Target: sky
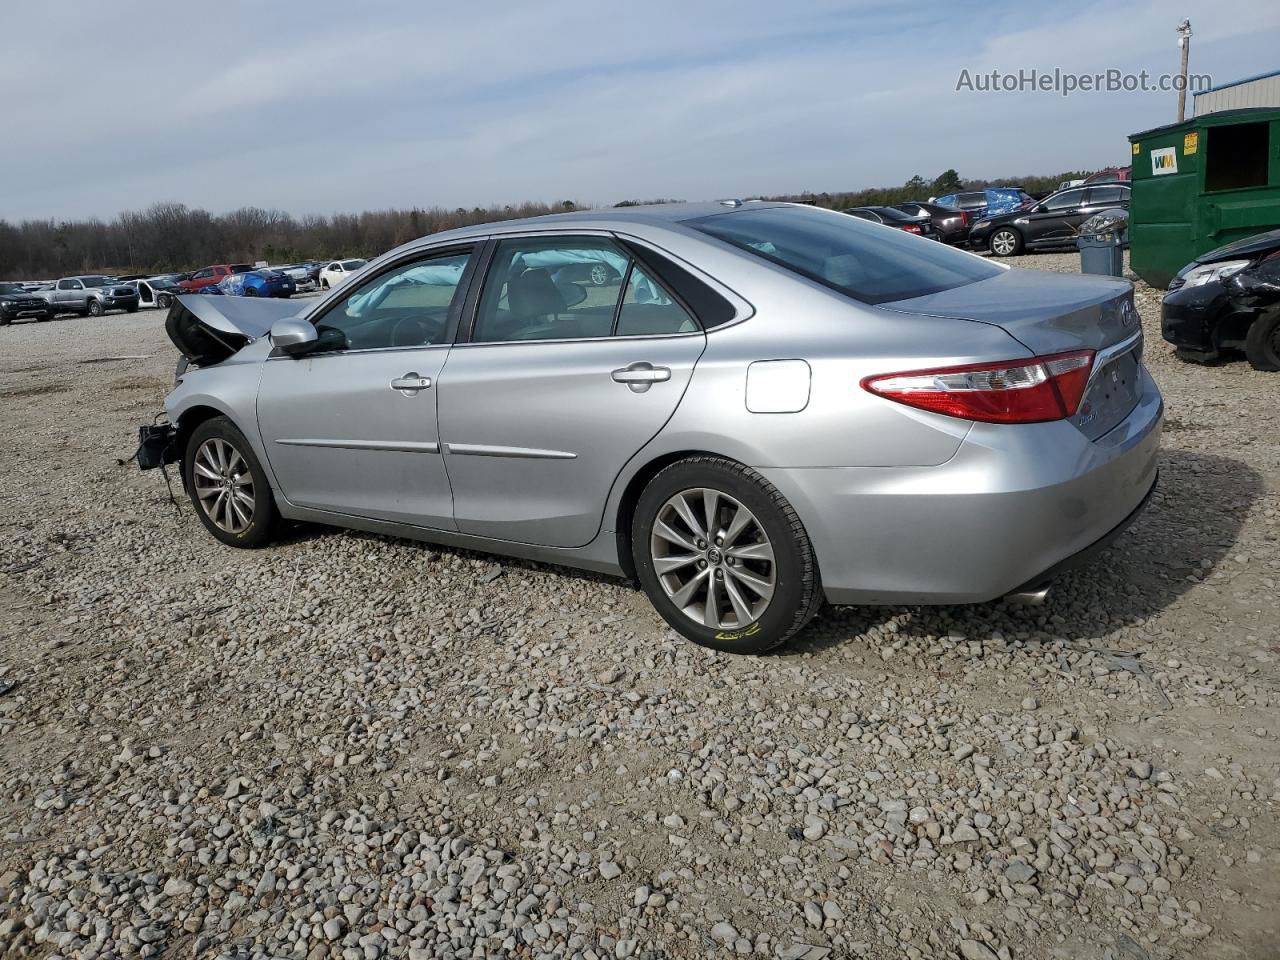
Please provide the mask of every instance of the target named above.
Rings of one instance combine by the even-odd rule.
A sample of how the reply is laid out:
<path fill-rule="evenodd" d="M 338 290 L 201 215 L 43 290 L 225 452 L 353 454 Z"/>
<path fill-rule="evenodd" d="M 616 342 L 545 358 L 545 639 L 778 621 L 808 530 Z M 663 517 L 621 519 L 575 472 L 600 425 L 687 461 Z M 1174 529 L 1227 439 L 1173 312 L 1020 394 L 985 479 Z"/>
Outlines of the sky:
<path fill-rule="evenodd" d="M 701 199 L 894 185 L 954 168 L 964 177 L 1012 177 L 1125 164 L 1128 134 L 1176 120 L 1176 93 L 1085 93 L 956 91 L 962 69 L 974 76 L 994 70 L 1177 72 L 1175 25 L 1184 16 L 1192 20 L 1191 70 L 1221 83 L 1280 68 L 1280 4 L 1273 0 L 1181 0 L 1177 2 L 862 2 L 858 0 L 648 0 L 443 3 L 426 0 L 319 0 L 193 4 L 154 0 L 2 0 L 0 84 L 10 121 L 0 133 L 0 219 L 103 217 L 169 200 L 220 212 L 244 206 L 274 207 L 296 215 L 397 207 L 466 206 L 566 200 L 597 206 L 635 198 Z"/>

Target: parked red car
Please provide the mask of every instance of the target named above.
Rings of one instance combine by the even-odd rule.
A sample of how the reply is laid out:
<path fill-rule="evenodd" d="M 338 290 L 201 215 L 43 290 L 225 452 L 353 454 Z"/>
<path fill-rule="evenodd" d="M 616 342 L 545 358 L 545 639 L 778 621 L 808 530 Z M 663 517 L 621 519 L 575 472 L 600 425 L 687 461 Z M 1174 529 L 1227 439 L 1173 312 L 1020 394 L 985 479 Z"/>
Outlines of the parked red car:
<path fill-rule="evenodd" d="M 1131 166 L 1104 169 L 1087 177 L 1083 180 L 1083 185 L 1092 185 L 1096 183 L 1119 181 L 1129 181 L 1131 177 Z"/>
<path fill-rule="evenodd" d="M 179 282 L 178 286 L 187 291 L 197 291 L 216 284 L 229 275 L 250 272 L 253 268 L 251 264 L 211 265 L 193 272 L 190 278 Z"/>

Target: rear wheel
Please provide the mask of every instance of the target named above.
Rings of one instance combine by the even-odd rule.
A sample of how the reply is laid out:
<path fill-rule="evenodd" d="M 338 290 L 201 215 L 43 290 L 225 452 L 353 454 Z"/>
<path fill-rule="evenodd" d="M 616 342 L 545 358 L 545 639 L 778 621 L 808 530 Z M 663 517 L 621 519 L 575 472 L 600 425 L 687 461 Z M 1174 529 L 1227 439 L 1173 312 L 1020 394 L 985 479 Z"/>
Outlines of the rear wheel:
<path fill-rule="evenodd" d="M 330 289 L 330 285 L 328 279 L 322 279 L 320 283 L 321 289 L 326 290 Z"/>
<path fill-rule="evenodd" d="M 248 297 L 254 297 L 258 296 L 257 290 L 251 287 L 245 287 L 243 292 L 243 296 Z"/>
<path fill-rule="evenodd" d="M 102 317 L 105 311 L 100 301 L 94 299 L 90 299 L 87 306 L 87 314 L 92 317 Z"/>
<path fill-rule="evenodd" d="M 185 485 L 202 523 L 213 536 L 225 544 L 243 548 L 259 547 L 269 541 L 278 520 L 278 514 L 267 478 L 248 442 L 230 420 L 224 417 L 215 417 L 199 425 L 189 438 L 183 463 Z"/>
<path fill-rule="evenodd" d="M 1253 368 L 1260 371 L 1275 372 L 1280 370 L 1280 309 L 1258 317 L 1251 325 L 1246 336 L 1245 349 L 1246 357 Z"/>
<path fill-rule="evenodd" d="M 1013 256 L 1021 252 L 1023 245 L 1023 238 L 1019 232 L 1011 228 L 1001 228 L 992 233 L 989 239 L 989 249 L 995 256 Z"/>
<path fill-rule="evenodd" d="M 656 610 L 683 636 L 701 645 L 732 653 L 759 654 L 781 644 L 804 626 L 821 605 L 822 595 L 816 560 L 802 522 L 779 491 L 754 471 L 728 460 L 710 456 L 689 458 L 667 467 L 652 479 L 641 495 L 632 524 L 632 552 L 637 574 Z"/>

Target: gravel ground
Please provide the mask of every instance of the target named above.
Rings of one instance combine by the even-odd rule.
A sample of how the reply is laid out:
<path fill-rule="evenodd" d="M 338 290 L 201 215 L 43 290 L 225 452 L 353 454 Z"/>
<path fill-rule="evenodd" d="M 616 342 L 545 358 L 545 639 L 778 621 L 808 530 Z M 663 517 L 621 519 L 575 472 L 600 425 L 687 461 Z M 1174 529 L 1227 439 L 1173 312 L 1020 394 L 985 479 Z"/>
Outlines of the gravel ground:
<path fill-rule="evenodd" d="M 117 464 L 170 385 L 175 357 L 156 312 L 0 329 L 0 393 L 9 425 L 0 438 L 0 687 L 0 803 L 0 950 L 13 956 L 378 958 L 689 957 L 1236 958 L 1275 957 L 1280 936 L 1279 750 L 1280 378 L 1234 363 L 1210 369 L 1179 364 L 1158 334 L 1158 293 L 1139 285 L 1150 366 L 1169 403 L 1160 492 L 1138 525 L 1090 569 L 1066 577 L 1046 607 L 826 609 L 795 643 L 764 659 L 722 657 L 675 638 L 635 589 L 605 578 L 361 534 L 302 527 L 273 549 L 238 553 L 208 538 L 186 502 L 171 507 L 160 475 Z M 1075 255 L 1038 255 L 1019 265 L 1074 271 Z"/>

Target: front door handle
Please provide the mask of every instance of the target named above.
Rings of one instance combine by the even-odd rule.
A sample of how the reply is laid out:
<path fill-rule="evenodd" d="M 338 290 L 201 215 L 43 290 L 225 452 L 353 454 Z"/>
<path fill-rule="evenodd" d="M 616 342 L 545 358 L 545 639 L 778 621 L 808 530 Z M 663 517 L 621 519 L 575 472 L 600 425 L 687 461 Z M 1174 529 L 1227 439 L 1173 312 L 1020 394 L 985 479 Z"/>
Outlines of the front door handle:
<path fill-rule="evenodd" d="M 422 377 L 416 372 L 410 372 L 399 378 L 390 381 L 390 388 L 407 396 L 416 395 L 418 391 L 432 387 L 432 380 L 428 377 Z"/>
<path fill-rule="evenodd" d="M 631 390 L 638 393 L 646 391 L 655 383 L 670 381 L 672 371 L 667 367 L 655 366 L 650 363 L 642 361 L 612 371 L 611 377 L 616 382 L 628 385 Z"/>

